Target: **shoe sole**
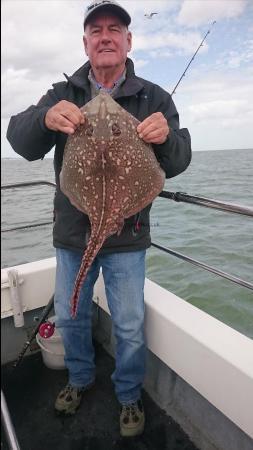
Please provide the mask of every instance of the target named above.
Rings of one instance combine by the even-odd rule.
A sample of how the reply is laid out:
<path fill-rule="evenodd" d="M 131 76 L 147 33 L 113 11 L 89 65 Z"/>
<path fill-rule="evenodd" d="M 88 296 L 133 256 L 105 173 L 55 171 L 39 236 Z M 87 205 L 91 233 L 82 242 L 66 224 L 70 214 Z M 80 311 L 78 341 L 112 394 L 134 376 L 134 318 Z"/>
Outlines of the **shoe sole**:
<path fill-rule="evenodd" d="M 71 416 L 75 415 L 75 414 L 81 405 L 83 398 L 85 393 L 90 390 L 95 386 L 95 382 L 93 382 L 87 386 L 84 390 L 79 404 L 73 408 L 65 409 L 60 410 L 55 407 L 54 409 L 57 416 L 63 416 L 68 417 L 66 416 Z"/>
<path fill-rule="evenodd" d="M 143 416 L 143 420 L 141 424 L 139 424 L 137 432 L 136 429 L 132 428 L 125 428 L 121 427 L 120 431 L 120 435 L 123 437 L 133 437 L 141 435 L 143 433 L 145 424 L 145 419 Z"/>

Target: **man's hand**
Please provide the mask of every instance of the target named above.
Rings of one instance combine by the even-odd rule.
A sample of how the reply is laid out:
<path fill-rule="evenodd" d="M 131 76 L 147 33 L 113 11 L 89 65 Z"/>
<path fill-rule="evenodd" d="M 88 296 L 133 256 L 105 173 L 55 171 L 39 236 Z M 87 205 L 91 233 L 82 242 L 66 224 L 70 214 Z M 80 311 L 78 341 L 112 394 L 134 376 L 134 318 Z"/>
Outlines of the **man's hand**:
<path fill-rule="evenodd" d="M 67 134 L 73 134 L 78 127 L 80 125 L 84 123 L 85 119 L 84 115 L 76 105 L 72 103 L 65 100 L 62 100 L 47 111 L 45 118 L 45 124 L 48 129 L 55 131 L 59 131 L 63 132 Z"/>
<path fill-rule="evenodd" d="M 152 114 L 137 126 L 137 132 L 139 133 L 139 137 L 143 139 L 146 143 L 157 144 L 163 144 L 166 140 L 169 134 L 170 130 L 166 119 L 161 112 L 157 112 Z"/>

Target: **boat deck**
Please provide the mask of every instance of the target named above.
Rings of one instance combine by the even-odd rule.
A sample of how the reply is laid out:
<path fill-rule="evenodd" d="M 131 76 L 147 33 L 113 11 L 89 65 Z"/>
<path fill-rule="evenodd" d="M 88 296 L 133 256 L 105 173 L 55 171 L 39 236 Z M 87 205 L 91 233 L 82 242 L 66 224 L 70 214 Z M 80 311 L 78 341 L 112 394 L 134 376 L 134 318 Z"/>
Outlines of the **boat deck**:
<path fill-rule="evenodd" d="M 122 450 L 198 450 L 178 425 L 157 406 L 144 390 L 143 395 L 143 401 L 146 413 L 146 425 L 143 435 L 135 438 L 121 438 L 119 434 L 119 405 L 115 396 L 110 376 L 114 369 L 114 359 L 106 353 L 100 344 L 95 342 L 97 375 L 95 387 L 86 394 L 78 411 L 74 417 L 61 418 L 55 415 L 53 406 L 55 398 L 60 390 L 67 382 L 67 370 L 51 370 L 44 365 L 40 352 L 25 358 L 21 364 L 15 369 L 9 364 L 2 367 L 2 387 L 15 429 L 21 450 Z M 7 442 L 2 442 L 1 450 L 8 450 Z"/>

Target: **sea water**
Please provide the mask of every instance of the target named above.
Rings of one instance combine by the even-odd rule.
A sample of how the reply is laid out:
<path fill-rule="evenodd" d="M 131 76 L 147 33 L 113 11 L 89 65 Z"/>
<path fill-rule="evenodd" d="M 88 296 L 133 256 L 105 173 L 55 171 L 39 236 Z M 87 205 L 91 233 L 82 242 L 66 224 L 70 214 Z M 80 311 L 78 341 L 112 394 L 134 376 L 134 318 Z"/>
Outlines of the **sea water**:
<path fill-rule="evenodd" d="M 231 274 L 253 283 L 253 218 L 174 201 L 161 198 L 156 198 L 151 211 L 151 232 L 153 241 Z M 147 251 L 147 277 L 194 305 L 253 339 L 253 291 L 236 285 L 215 275 L 152 247 Z M 53 218 L 53 206 L 54 188 L 47 186 L 36 186 L 2 191 L 2 268 L 54 256 L 55 251 L 52 245 L 52 224 L 38 227 L 6 232 L 4 230 L 23 225 L 51 222 Z M 236 150 L 193 152 L 192 162 L 186 171 L 177 177 L 167 180 L 164 189 L 173 192 L 181 192 L 253 207 L 253 149 Z M 11 183 L 44 180 L 54 182 L 53 160 L 49 158 L 42 161 L 28 162 L 20 158 L 2 159 L 2 185 Z"/>

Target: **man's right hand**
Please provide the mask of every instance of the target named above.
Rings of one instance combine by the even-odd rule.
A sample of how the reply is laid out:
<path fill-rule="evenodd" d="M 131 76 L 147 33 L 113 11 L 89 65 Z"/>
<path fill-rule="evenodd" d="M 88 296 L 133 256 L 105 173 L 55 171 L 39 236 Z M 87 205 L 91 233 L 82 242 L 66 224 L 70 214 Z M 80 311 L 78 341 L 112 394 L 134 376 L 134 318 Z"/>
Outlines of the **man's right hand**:
<path fill-rule="evenodd" d="M 59 131 L 63 132 L 67 134 L 73 134 L 78 127 L 85 122 L 85 116 L 76 105 L 72 103 L 65 100 L 62 100 L 48 110 L 45 117 L 45 124 L 48 129 L 55 131 Z"/>

